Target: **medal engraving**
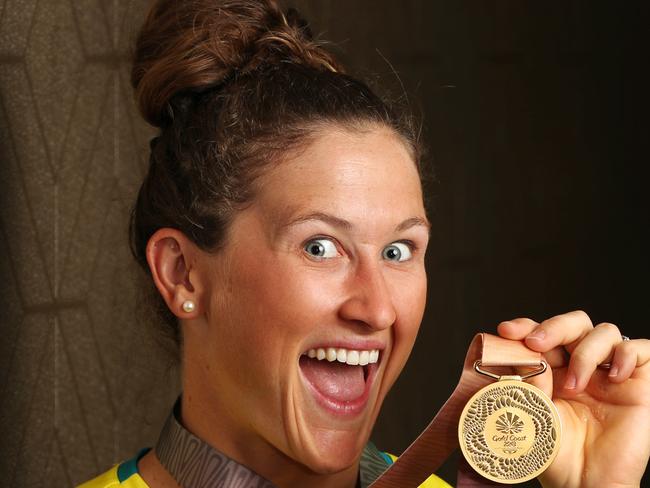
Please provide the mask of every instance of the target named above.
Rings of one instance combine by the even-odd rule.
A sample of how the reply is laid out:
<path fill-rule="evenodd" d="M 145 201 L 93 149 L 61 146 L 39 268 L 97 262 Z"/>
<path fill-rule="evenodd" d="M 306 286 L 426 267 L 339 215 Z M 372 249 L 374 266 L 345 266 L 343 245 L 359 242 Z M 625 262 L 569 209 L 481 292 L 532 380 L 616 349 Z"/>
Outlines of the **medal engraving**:
<path fill-rule="evenodd" d="M 551 400 L 539 389 L 522 381 L 507 379 L 491 384 L 478 391 L 468 402 L 461 415 L 459 425 L 459 441 L 463 454 L 467 461 L 479 474 L 493 481 L 508 484 L 520 483 L 533 478 L 542 473 L 554 459 L 559 449 L 561 432 L 559 416 Z"/>

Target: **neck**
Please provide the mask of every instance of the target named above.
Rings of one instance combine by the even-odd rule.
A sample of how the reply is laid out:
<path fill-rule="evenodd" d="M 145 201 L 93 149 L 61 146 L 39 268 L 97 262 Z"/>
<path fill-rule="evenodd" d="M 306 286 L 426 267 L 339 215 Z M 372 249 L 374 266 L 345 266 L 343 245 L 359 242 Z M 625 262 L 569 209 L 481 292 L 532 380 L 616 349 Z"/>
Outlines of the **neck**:
<path fill-rule="evenodd" d="M 187 391 L 182 396 L 180 421 L 187 430 L 215 449 L 237 463 L 244 466 L 277 487 L 294 486 L 318 486 L 324 488 L 356 488 L 358 478 L 358 463 L 343 471 L 330 474 L 319 474 L 298 463 L 254 434 L 240 431 L 234 431 L 228 426 L 234 424 L 228 421 L 227 413 L 219 410 L 213 402 L 201 402 L 200 397 Z"/>
<path fill-rule="evenodd" d="M 160 462 L 178 483 L 185 488 L 208 488 L 217 482 L 222 486 L 234 486 L 242 483 L 253 488 L 275 488 L 272 484 L 246 467 L 234 461 L 185 429 L 178 420 L 179 414 L 179 404 L 177 403 L 165 424 L 155 448 L 156 455 Z"/>

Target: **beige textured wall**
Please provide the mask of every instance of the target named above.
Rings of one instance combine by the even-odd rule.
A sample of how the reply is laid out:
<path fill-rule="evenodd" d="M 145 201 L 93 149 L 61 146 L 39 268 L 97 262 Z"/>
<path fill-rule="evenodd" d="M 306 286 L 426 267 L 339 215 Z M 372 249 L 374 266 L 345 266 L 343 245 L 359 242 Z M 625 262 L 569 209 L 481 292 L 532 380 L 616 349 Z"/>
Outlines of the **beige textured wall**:
<path fill-rule="evenodd" d="M 165 360 L 137 322 L 132 262 L 126 243 L 127 214 L 145 167 L 147 140 L 151 135 L 134 110 L 129 83 L 128 54 L 133 28 L 141 19 L 145 1 L 63 0 L 6 0 L 0 13 L 0 248 L 2 256 L 2 314 L 3 334 L 1 346 L 0 438 L 3 444 L 0 462 L 3 486 L 72 486 L 134 452 L 155 437 L 161 420 L 178 389 L 173 373 L 167 373 Z"/>

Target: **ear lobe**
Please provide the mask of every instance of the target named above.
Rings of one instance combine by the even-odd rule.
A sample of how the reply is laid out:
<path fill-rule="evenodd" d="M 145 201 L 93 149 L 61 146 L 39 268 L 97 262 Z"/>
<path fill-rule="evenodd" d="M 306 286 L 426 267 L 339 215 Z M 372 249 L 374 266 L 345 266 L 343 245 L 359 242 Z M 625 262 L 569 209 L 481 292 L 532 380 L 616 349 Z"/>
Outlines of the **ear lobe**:
<path fill-rule="evenodd" d="M 148 241 L 146 252 L 147 259 L 154 283 L 172 313 L 180 318 L 193 318 L 198 316 L 199 303 L 197 290 L 190 277 L 192 259 L 197 247 L 179 231 L 175 229 L 163 228 L 155 232 Z M 182 305 L 188 301 L 194 302 L 194 307 L 190 310 Z"/>

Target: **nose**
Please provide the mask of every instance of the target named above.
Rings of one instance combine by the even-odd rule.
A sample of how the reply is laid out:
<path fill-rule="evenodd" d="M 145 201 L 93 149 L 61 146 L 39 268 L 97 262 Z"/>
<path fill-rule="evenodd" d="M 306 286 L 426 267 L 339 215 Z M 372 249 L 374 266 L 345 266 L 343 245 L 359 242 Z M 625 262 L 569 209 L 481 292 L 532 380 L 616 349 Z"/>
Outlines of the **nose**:
<path fill-rule="evenodd" d="M 360 263 L 351 274 L 347 283 L 349 293 L 340 308 L 340 315 L 344 320 L 361 323 L 373 329 L 380 330 L 391 326 L 396 321 L 396 312 L 390 291 L 388 287 L 380 264 Z"/>

